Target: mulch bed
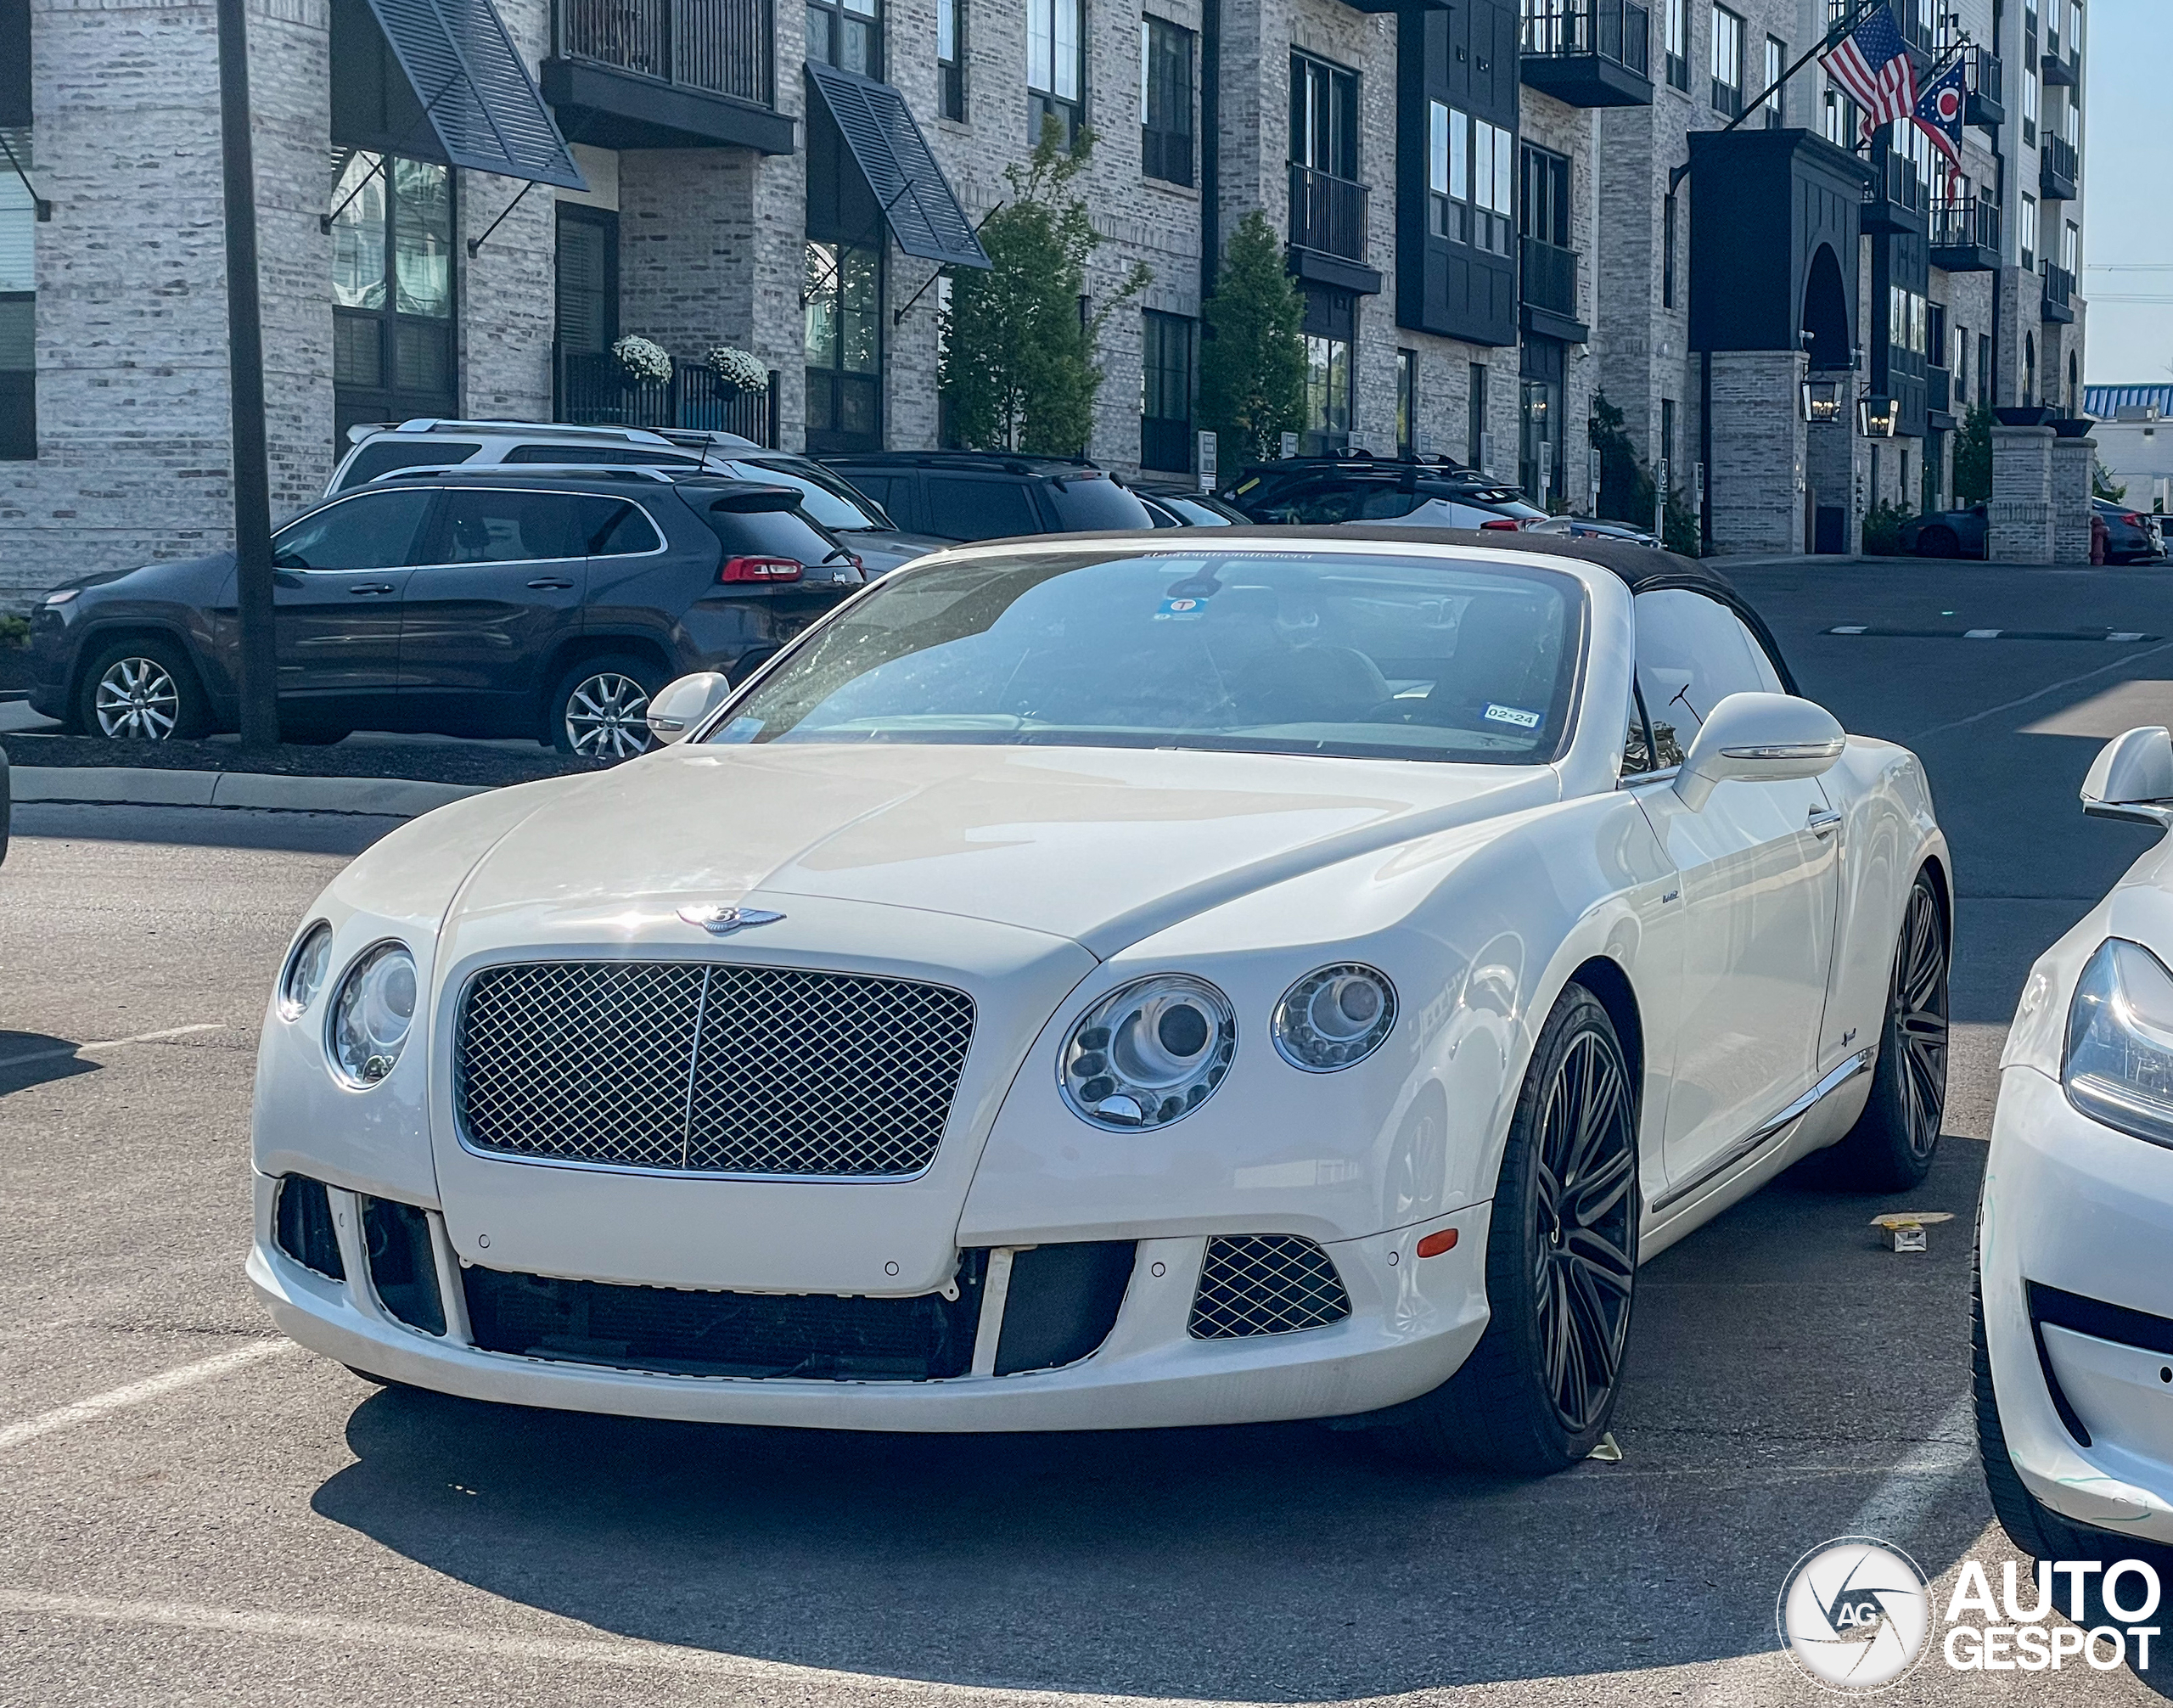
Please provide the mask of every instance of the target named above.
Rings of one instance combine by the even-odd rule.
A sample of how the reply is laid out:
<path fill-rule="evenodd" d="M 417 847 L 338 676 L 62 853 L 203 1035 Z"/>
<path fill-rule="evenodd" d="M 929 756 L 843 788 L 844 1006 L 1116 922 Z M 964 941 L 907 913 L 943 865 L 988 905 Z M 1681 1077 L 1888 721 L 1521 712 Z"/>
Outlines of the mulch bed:
<path fill-rule="evenodd" d="M 466 743 L 342 743 L 327 746 L 283 745 L 267 751 L 245 751 L 233 740 L 127 742 L 60 734 L 12 733 L 0 737 L 12 763 L 19 767 L 135 767 L 322 777 L 381 778 L 487 786 L 514 784 L 601 768 L 541 747 L 522 750 Z"/>

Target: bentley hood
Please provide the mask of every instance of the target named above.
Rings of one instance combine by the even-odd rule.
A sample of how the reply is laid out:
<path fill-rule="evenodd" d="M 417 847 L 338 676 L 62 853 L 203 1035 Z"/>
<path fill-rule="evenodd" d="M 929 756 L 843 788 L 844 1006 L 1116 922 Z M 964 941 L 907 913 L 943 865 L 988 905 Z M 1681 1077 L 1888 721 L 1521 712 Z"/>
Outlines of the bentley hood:
<path fill-rule="evenodd" d="M 929 744 L 806 745 L 675 747 L 592 778 L 537 790 L 542 802 L 491 847 L 464 884 L 450 925 L 561 919 L 667 901 L 790 908 L 790 897 L 910 909 L 1073 939 L 1103 958 L 1180 919 L 1257 888 L 1389 844 L 1559 799 L 1560 780 L 1552 769 L 1189 751 Z"/>

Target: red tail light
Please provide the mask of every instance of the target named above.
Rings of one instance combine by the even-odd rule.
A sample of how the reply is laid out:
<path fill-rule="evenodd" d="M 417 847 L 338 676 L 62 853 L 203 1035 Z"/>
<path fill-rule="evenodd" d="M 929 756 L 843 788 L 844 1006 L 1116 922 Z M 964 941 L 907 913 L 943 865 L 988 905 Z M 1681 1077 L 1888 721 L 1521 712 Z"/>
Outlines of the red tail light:
<path fill-rule="evenodd" d="M 758 556 L 737 556 L 726 559 L 720 567 L 717 578 L 720 583 L 772 583 L 796 582 L 803 576 L 804 566 L 797 560 L 778 557 Z"/>
<path fill-rule="evenodd" d="M 2144 525 L 2141 514 L 2134 513 L 2125 513 L 2120 519 L 2125 524 L 2135 527 L 2140 528 Z"/>
<path fill-rule="evenodd" d="M 1519 527 L 1519 521 L 1508 518 L 1496 518 L 1480 523 L 1481 531 L 1517 531 Z"/>

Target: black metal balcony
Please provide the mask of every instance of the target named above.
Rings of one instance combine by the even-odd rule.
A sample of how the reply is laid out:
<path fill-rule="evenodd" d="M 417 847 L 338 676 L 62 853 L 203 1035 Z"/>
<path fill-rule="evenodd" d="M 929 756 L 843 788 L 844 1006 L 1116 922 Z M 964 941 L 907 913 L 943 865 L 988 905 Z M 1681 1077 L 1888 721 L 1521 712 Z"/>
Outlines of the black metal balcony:
<path fill-rule="evenodd" d="M 1523 330 L 1575 344 L 1590 341 L 1589 328 L 1578 318 L 1579 252 L 1528 236 L 1520 239 L 1519 291 Z"/>
<path fill-rule="evenodd" d="M 2001 211 L 1996 203 L 1972 195 L 1957 200 L 1936 202 L 1929 208 L 1929 265 L 1950 272 L 1996 270 L 2000 263 Z"/>
<path fill-rule="evenodd" d="M 1575 107 L 1650 106 L 1654 94 L 1649 72 L 1650 21 L 1647 8 L 1626 0 L 1524 0 L 1520 40 L 1520 77 L 1524 84 Z"/>
<path fill-rule="evenodd" d="M 1957 424 L 1952 408 L 1951 370 L 1944 367 L 1928 363 L 1925 371 L 1925 406 L 1928 427 L 1939 430 L 1951 430 Z"/>
<path fill-rule="evenodd" d="M 2075 317 L 2073 304 L 2075 275 L 2068 270 L 2047 261 L 2040 264 L 2043 284 L 2041 317 L 2044 321 L 2064 324 L 2073 323 Z"/>
<path fill-rule="evenodd" d="M 553 56 L 543 64 L 542 86 L 569 138 L 618 148 L 746 146 L 767 153 L 789 153 L 793 147 L 793 121 L 776 113 L 772 0 L 554 0 Z"/>
<path fill-rule="evenodd" d="M 771 370 L 766 389 L 743 392 L 727 385 L 705 363 L 676 358 L 670 380 L 636 380 L 609 351 L 558 353 L 554 419 L 569 424 L 699 430 L 734 433 L 773 449 L 778 444 L 778 373 Z"/>
<path fill-rule="evenodd" d="M 2062 137 L 2046 132 L 2040 136 L 2040 194 L 2045 201 L 2068 201 L 2076 199 L 2079 187 L 2079 155 L 2075 145 Z"/>
<path fill-rule="evenodd" d="M 1964 61 L 1967 92 L 1964 116 L 1965 123 L 1974 126 L 1992 126 L 2005 123 L 2006 115 L 2003 102 L 2003 64 L 1996 53 L 1979 45 L 1965 49 Z"/>
<path fill-rule="evenodd" d="M 2073 87 L 2079 83 L 2080 63 L 2079 45 L 2065 39 L 2058 25 L 2056 7 L 2053 17 L 2048 18 L 2040 66 L 2044 83 L 2049 86 Z"/>
<path fill-rule="evenodd" d="M 1927 233 L 1926 188 L 1907 157 L 1889 151 L 1872 163 L 1875 177 L 1864 188 L 1861 226 L 1866 233 L 1919 235 Z"/>

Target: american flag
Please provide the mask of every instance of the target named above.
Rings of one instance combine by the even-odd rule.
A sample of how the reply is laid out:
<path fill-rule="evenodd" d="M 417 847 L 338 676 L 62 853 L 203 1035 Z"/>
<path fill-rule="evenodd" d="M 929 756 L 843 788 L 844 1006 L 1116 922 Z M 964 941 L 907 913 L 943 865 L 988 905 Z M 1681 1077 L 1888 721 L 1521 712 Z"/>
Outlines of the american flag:
<path fill-rule="evenodd" d="M 1881 0 L 1842 41 L 1820 57 L 1828 77 L 1853 97 L 1863 111 L 1862 132 L 1867 138 L 1886 122 L 1906 121 L 1912 116 L 1916 101 L 1914 65 L 1889 6 Z"/>

